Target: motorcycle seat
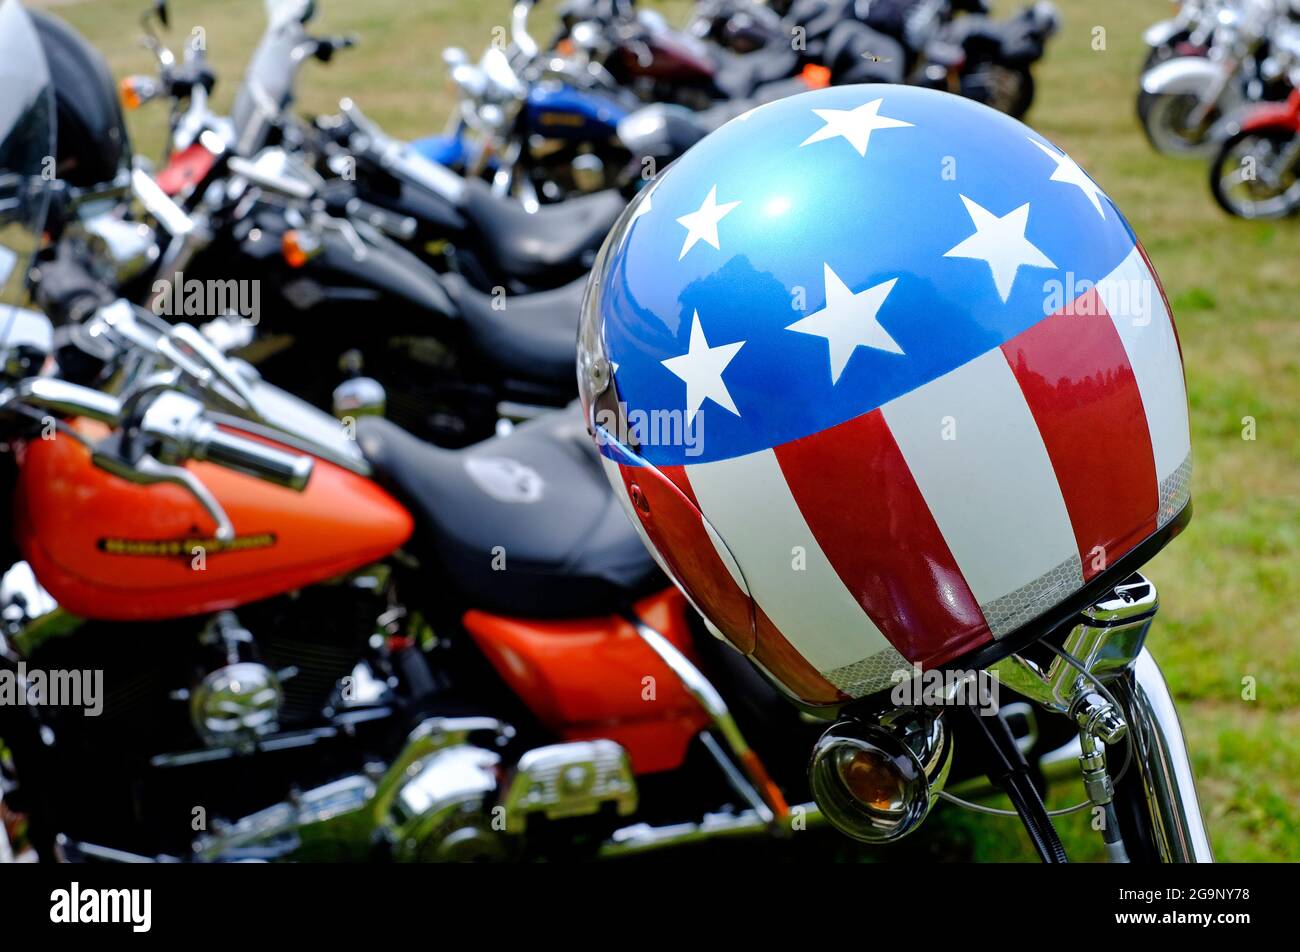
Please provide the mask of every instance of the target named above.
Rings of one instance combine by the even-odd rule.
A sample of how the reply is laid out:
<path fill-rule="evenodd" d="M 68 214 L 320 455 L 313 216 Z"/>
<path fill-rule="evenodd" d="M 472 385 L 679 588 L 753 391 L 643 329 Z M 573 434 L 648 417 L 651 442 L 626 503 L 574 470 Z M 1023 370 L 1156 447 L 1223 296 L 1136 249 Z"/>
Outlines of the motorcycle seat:
<path fill-rule="evenodd" d="M 738 99 L 750 97 L 762 85 L 791 77 L 798 67 L 798 55 L 783 46 L 779 48 L 765 48 L 741 55 L 722 48 L 713 51 L 717 70 L 713 78 L 714 86 L 728 99 Z"/>
<path fill-rule="evenodd" d="M 471 342 L 490 361 L 510 376 L 555 386 L 571 393 L 575 384 L 575 353 L 578 322 L 585 282 L 583 278 L 553 290 L 499 297 L 476 289 L 460 275 L 452 273 L 443 277 L 444 286 L 461 313 Z"/>
<path fill-rule="evenodd" d="M 487 255 L 505 275 L 525 281 L 546 277 L 557 271 L 575 276 L 589 269 L 602 241 L 625 205 L 625 199 L 615 190 L 606 190 L 541 207 L 531 214 L 518 202 L 494 195 L 489 185 L 477 179 L 467 180 L 461 211 L 477 228 L 479 241 Z"/>
<path fill-rule="evenodd" d="M 364 417 L 357 422 L 357 441 L 380 481 L 409 506 L 417 519 L 416 544 L 430 547 L 448 581 L 474 608 L 521 617 L 584 617 L 611 613 L 666 583 L 611 490 L 576 403 L 514 428 L 513 432 L 461 450 L 448 450 L 423 442 L 384 418 Z"/>

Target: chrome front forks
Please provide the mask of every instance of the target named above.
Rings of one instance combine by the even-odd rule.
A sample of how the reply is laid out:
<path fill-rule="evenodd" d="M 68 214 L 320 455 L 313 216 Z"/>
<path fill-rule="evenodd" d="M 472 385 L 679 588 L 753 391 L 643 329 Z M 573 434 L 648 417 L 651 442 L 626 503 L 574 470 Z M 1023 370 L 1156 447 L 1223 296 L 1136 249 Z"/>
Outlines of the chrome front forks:
<path fill-rule="evenodd" d="M 1136 659 L 1132 678 L 1119 681 L 1113 689 L 1128 722 L 1134 758 L 1140 775 L 1150 833 L 1157 853 L 1164 862 L 1214 862 L 1213 856 L 1198 799 L 1186 746 L 1172 697 L 1162 674 L 1151 654 L 1144 648 Z"/>
<path fill-rule="evenodd" d="M 1214 861 L 1200 809 L 1186 747 L 1169 688 L 1144 643 L 1159 602 L 1154 584 L 1136 573 L 1104 599 L 1083 612 L 1051 662 L 1044 665 L 1015 654 L 993 666 L 992 671 L 1007 686 L 1055 712 L 1070 717 L 1080 730 L 1080 766 L 1088 799 L 1104 814 L 1103 833 L 1111 860 L 1124 862 L 1130 853 L 1156 856 L 1165 863 Z M 1131 768 L 1137 770 L 1138 780 L 1117 791 L 1112 780 L 1116 765 L 1107 759 L 1107 748 L 1128 739 Z M 1140 803 L 1124 803 L 1128 838 L 1139 837 L 1145 842 L 1128 844 L 1121 836 L 1115 798 L 1136 797 L 1141 790 Z"/>

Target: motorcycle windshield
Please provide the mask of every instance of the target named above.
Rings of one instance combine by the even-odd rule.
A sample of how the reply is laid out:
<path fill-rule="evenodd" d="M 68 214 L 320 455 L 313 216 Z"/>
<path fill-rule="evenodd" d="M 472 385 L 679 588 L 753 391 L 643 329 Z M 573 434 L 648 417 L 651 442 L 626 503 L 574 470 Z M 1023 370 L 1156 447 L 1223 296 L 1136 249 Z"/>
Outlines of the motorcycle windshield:
<path fill-rule="evenodd" d="M 5 92 L 0 97 L 0 343 L 6 338 L 6 327 L 15 317 L 15 307 L 26 302 L 28 297 L 26 277 L 32 257 L 41 243 L 55 161 L 55 117 L 52 84 L 40 41 L 29 17 L 17 0 L 0 0 L 0 88 Z"/>

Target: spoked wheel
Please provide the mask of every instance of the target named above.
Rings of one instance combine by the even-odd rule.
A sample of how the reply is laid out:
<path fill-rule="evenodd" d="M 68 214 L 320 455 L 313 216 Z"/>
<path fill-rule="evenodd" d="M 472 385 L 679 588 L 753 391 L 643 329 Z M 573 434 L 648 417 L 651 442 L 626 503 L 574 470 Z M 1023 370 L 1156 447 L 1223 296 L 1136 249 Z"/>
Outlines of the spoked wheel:
<path fill-rule="evenodd" d="M 1005 66 L 995 63 L 985 63 L 975 68 L 961 79 L 962 95 L 989 106 L 1018 119 L 1023 118 L 1032 103 L 1035 93 L 1034 79 L 1028 69 Z"/>
<path fill-rule="evenodd" d="M 1139 104 L 1139 113 L 1142 119 L 1144 130 L 1151 144 L 1157 151 L 1165 154 L 1184 155 L 1204 154 L 1212 147 L 1206 138 L 1206 131 L 1217 117 L 1217 111 L 1212 111 L 1203 124 L 1193 125 L 1190 118 L 1198 104 L 1198 97 L 1190 94 L 1155 94 Z"/>
<path fill-rule="evenodd" d="M 1216 202 L 1229 214 L 1246 219 L 1278 219 L 1294 214 L 1300 207 L 1300 153 L 1294 132 L 1286 128 L 1274 127 L 1240 132 L 1227 140 L 1210 166 L 1210 186 Z"/>

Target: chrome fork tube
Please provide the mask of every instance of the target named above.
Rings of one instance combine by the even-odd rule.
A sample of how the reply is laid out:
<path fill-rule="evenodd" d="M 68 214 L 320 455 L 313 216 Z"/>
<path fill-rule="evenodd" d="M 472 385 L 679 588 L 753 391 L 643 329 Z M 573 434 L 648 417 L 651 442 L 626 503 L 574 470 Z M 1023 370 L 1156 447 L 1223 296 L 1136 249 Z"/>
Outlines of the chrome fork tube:
<path fill-rule="evenodd" d="M 626 616 L 639 636 L 679 679 L 686 690 L 708 715 L 743 773 L 728 768 L 720 748 L 706 736 L 705 744 L 711 755 L 717 760 L 735 789 L 756 811 L 765 822 L 784 821 L 789 813 L 789 808 L 758 757 L 746 741 L 723 698 L 703 673 L 663 635 L 633 613 Z"/>
<path fill-rule="evenodd" d="M 1161 671 L 1149 651 L 1144 648 L 1136 660 L 1132 679 L 1117 679 L 1110 685 L 1125 714 L 1150 821 L 1150 832 L 1163 863 L 1214 862 L 1200 808 L 1185 742 L 1173 700 Z"/>

